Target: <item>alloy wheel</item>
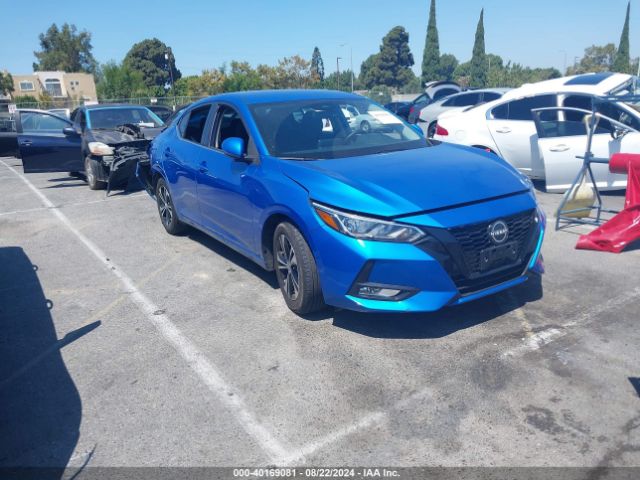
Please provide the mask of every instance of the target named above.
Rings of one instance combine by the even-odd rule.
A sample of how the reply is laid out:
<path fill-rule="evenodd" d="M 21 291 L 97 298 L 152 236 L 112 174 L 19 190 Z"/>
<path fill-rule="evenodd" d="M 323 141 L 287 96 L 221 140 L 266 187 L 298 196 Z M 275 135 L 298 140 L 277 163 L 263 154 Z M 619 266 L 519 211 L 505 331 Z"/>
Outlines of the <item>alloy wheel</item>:
<path fill-rule="evenodd" d="M 299 291 L 299 273 L 297 260 L 295 252 L 291 243 L 285 234 L 280 234 L 278 238 L 278 243 L 276 255 L 277 267 L 279 272 L 282 277 L 283 290 L 290 299 L 294 300 L 298 297 Z"/>
<path fill-rule="evenodd" d="M 173 209 L 170 197 L 168 190 L 165 185 L 161 185 L 158 189 L 158 205 L 162 223 L 168 228 L 171 224 L 173 219 Z"/>

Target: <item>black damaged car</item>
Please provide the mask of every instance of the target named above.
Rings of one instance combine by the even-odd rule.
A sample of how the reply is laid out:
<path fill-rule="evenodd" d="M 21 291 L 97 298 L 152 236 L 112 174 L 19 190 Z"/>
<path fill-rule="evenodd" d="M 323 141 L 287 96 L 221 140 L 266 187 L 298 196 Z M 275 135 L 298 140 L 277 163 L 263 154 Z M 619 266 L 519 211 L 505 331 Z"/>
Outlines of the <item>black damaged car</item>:
<path fill-rule="evenodd" d="M 147 149 L 150 142 L 164 127 L 163 121 L 146 107 L 133 105 L 94 105 L 80 107 L 73 112 L 70 121 L 49 112 L 28 109 L 19 111 L 16 117 L 16 125 L 19 151 L 25 173 L 44 172 L 83 172 L 90 188 L 94 190 L 107 188 L 107 190 L 127 185 L 129 181 L 135 181 L 135 173 L 136 163 L 147 158 Z"/>

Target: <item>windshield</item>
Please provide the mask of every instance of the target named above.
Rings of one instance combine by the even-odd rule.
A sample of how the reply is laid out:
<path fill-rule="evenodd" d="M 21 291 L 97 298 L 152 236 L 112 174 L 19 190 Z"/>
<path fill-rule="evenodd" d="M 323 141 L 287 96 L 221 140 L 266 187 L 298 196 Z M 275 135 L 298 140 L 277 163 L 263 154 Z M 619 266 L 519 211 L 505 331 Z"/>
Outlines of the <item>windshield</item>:
<path fill-rule="evenodd" d="M 252 105 L 250 108 L 258 128 L 270 155 L 283 158 L 305 160 L 340 158 L 419 148 L 429 145 L 426 140 L 402 120 L 393 114 L 363 97 L 362 99 L 336 100 L 314 100 L 261 104 Z"/>
<path fill-rule="evenodd" d="M 145 128 L 162 127 L 164 124 L 161 119 L 146 108 L 134 107 L 130 108 L 126 107 L 119 107 L 115 108 L 103 108 L 87 111 L 91 129 L 113 129 L 118 126 L 126 124 L 133 124 Z"/>

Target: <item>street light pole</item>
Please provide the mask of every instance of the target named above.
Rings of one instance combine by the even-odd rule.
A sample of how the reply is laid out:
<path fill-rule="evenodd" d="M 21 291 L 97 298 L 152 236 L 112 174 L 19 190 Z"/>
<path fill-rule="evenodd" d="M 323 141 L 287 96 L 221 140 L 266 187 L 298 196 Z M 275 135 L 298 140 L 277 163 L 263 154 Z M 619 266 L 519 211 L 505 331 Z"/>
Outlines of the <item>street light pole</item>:
<path fill-rule="evenodd" d="M 350 60 L 351 86 L 351 90 L 352 94 L 354 90 L 354 79 L 353 60 L 353 50 L 351 46 L 350 47 Z"/>
<path fill-rule="evenodd" d="M 568 55 L 566 50 L 559 50 L 560 53 L 563 53 L 564 57 L 564 64 L 563 62 L 564 69 L 562 73 L 564 75 L 566 75 L 567 67 L 567 55 Z"/>
<path fill-rule="evenodd" d="M 345 46 L 349 45 L 350 49 L 350 73 L 351 91 L 353 94 L 354 88 L 354 80 L 353 59 L 353 51 L 352 46 L 348 43 L 344 43 L 340 44 L 341 48 Z"/>
<path fill-rule="evenodd" d="M 340 67 L 339 62 L 341 59 L 342 58 L 338 56 L 336 60 L 337 70 L 337 90 L 340 90 Z"/>

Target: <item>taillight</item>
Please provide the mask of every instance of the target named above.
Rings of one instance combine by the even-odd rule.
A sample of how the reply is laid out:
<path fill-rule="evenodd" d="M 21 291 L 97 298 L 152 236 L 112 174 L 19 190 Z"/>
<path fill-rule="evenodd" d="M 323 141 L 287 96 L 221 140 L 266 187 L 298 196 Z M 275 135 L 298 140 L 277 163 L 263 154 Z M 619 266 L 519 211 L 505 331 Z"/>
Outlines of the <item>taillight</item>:
<path fill-rule="evenodd" d="M 410 115 L 414 113 L 415 109 L 415 108 L 416 107 L 412 106 L 409 111 Z"/>
<path fill-rule="evenodd" d="M 439 124 L 436 124 L 436 130 L 435 134 L 441 136 L 448 136 L 449 134 L 448 130 L 447 130 Z"/>

